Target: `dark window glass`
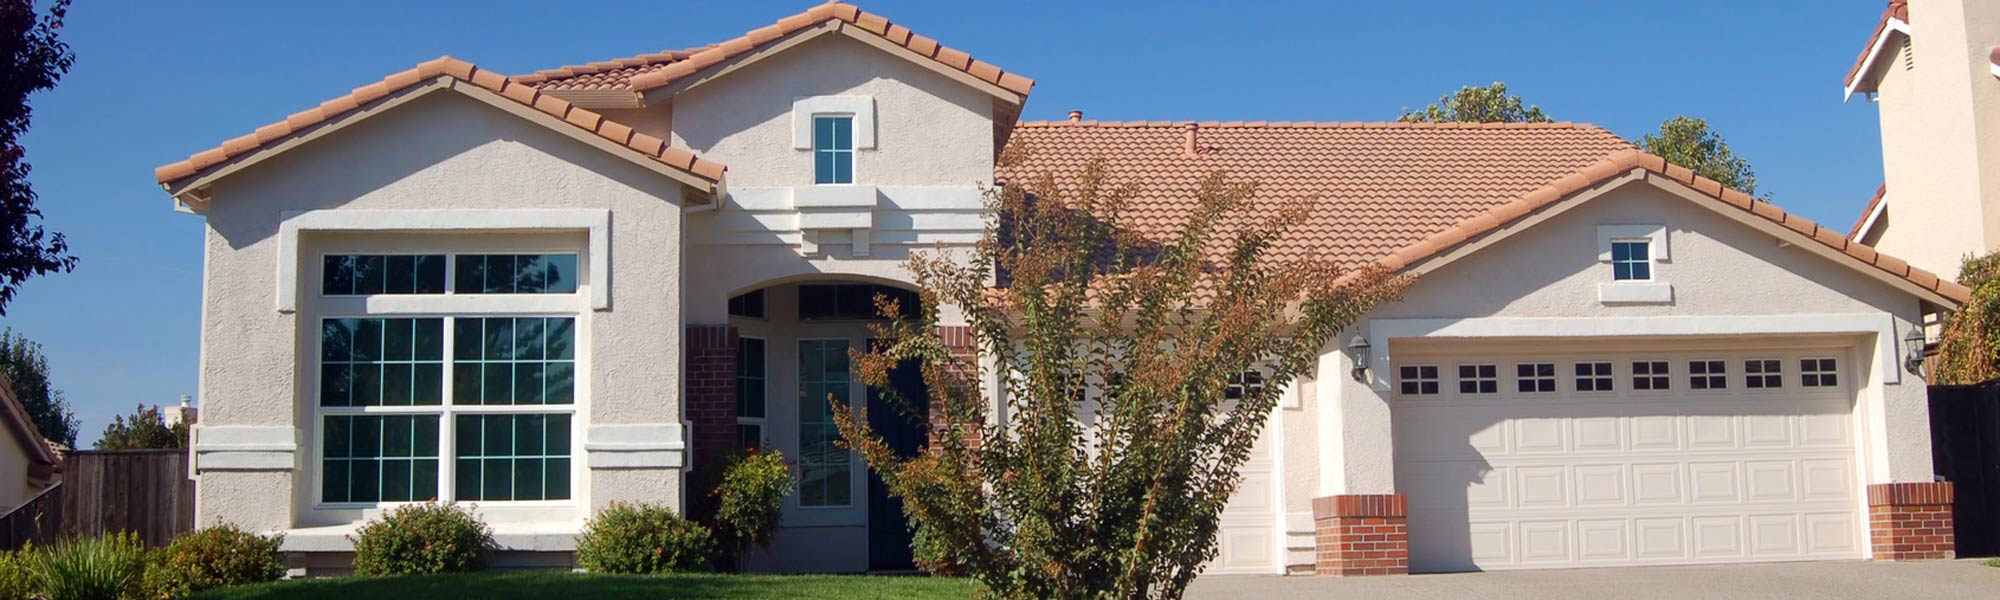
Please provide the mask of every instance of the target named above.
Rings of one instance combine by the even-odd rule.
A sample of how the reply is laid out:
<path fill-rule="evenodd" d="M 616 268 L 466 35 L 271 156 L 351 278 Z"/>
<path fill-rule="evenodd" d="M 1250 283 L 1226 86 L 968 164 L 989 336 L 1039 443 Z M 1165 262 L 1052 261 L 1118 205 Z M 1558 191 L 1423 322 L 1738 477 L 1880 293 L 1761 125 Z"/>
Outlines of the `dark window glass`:
<path fill-rule="evenodd" d="M 904 318 L 915 318 L 921 314 L 920 301 L 916 292 L 888 286 L 865 284 L 804 284 L 798 286 L 799 320 L 865 320 L 882 318 L 873 301 L 879 294 L 897 302 L 899 315 Z"/>
<path fill-rule="evenodd" d="M 1774 389 L 1782 387 L 1783 375 L 1782 362 L 1774 359 L 1754 359 L 1745 361 L 1745 387 L 1753 389 Z"/>
<path fill-rule="evenodd" d="M 1615 280 L 1651 280 L 1650 269 L 1651 265 L 1648 241 L 1613 241 L 1612 246 L 1612 262 Z"/>
<path fill-rule="evenodd" d="M 442 318 L 349 318 L 322 320 L 319 400 L 320 406 L 406 406 L 439 404 L 442 393 Z"/>
<path fill-rule="evenodd" d="M 1575 363 L 1574 368 L 1576 390 L 1581 392 L 1602 391 L 1611 391 L 1615 388 L 1612 373 L 1612 363 L 1606 362 L 1592 362 L 1590 363 Z"/>
<path fill-rule="evenodd" d="M 525 414 L 461 415 L 456 417 L 457 452 L 455 456 L 457 500 L 492 501 L 560 500 L 569 498 L 570 414 Z"/>
<path fill-rule="evenodd" d="M 1434 395 L 1439 393 L 1438 376 L 1438 367 L 1431 365 L 1409 365 L 1400 367 L 1399 372 L 1400 388 L 1402 393 L 1408 395 Z"/>
<path fill-rule="evenodd" d="M 1459 392 L 1463 394 L 1490 394 L 1497 393 L 1497 365 L 1458 365 Z"/>
<path fill-rule="evenodd" d="M 814 118 L 814 133 L 813 140 L 814 150 L 815 182 L 819 184 L 845 184 L 853 182 L 853 157 L 854 149 L 852 136 L 853 120 L 852 116 L 823 116 Z"/>
<path fill-rule="evenodd" d="M 1633 386 L 1634 390 L 1667 390 L 1670 386 L 1670 380 L 1669 363 L 1665 361 L 1637 361 L 1632 363 Z"/>
<path fill-rule="evenodd" d="M 452 291 L 462 294 L 566 294 L 576 292 L 580 281 L 578 256 L 574 254 L 537 254 L 497 255 L 459 255 L 455 257 L 456 273 Z"/>
<path fill-rule="evenodd" d="M 739 345 L 737 371 L 737 417 L 742 418 L 763 419 L 766 415 L 766 341 L 761 338 L 740 338 Z"/>
<path fill-rule="evenodd" d="M 332 415 L 323 418 L 321 436 L 322 459 L 321 480 L 321 501 L 331 503 L 408 502 L 434 500 L 438 498 L 438 415 Z"/>
<path fill-rule="evenodd" d="M 1524 393 L 1548 393 L 1556 391 L 1555 365 L 1551 363 L 1525 363 L 1517 365 L 1517 391 Z"/>
<path fill-rule="evenodd" d="M 1718 360 L 1697 360 L 1688 362 L 1690 376 L 1689 378 L 1690 388 L 1696 390 L 1719 390 L 1728 388 L 1728 382 L 1726 362 Z"/>
<path fill-rule="evenodd" d="M 454 405 L 500 405 L 571 404 L 574 399 L 574 319 L 561 317 L 505 317 L 483 318 L 462 317 L 455 319 L 455 348 L 453 353 Z"/>
<path fill-rule="evenodd" d="M 759 318 L 765 318 L 765 293 L 763 289 L 758 289 L 730 298 L 728 305 L 728 314 L 732 316 Z"/>
<path fill-rule="evenodd" d="M 1809 358 L 1800 360 L 1801 384 L 1805 387 L 1833 387 L 1838 385 L 1838 380 L 1836 360 L 1831 358 Z"/>
<path fill-rule="evenodd" d="M 323 258 L 322 281 L 322 295 L 399 295 L 444 293 L 444 255 L 328 255 Z"/>

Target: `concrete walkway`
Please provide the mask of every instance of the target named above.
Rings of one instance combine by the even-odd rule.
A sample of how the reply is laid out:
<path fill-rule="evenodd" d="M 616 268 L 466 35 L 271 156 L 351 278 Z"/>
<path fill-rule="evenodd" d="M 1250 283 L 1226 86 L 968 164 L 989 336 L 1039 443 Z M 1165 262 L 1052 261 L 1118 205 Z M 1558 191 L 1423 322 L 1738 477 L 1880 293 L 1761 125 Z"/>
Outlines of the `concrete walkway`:
<path fill-rule="evenodd" d="M 1522 598 L 1540 600 L 1589 599 L 1675 600 L 1694 599 L 1947 599 L 2000 598 L 2000 568 L 1983 566 L 1981 558 L 1960 560 L 1903 563 L 1854 561 L 1750 564 L 1736 565 L 1517 571 L 1388 577 L 1238 576 L 1206 576 L 1193 583 L 1188 599 L 1245 600 L 1253 598 L 1356 598 L 1369 600 L 1492 599 Z"/>

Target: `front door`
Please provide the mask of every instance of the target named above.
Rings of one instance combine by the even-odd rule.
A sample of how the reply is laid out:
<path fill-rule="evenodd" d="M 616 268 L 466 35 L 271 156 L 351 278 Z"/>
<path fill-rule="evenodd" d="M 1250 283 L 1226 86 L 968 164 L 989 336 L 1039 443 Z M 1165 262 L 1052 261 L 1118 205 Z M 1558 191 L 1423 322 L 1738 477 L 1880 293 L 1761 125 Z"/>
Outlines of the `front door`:
<path fill-rule="evenodd" d="M 922 451 L 927 436 L 926 417 L 928 410 L 927 389 L 921 374 L 920 362 L 912 360 L 903 363 L 890 372 L 890 384 L 911 406 L 906 406 L 886 398 L 871 386 L 868 395 L 868 418 L 870 426 L 898 456 L 911 457 Z M 913 532 L 904 516 L 902 500 L 890 495 L 884 482 L 871 470 L 868 476 L 868 521 L 869 567 L 870 571 L 907 571 L 916 569 L 911 547 Z"/>

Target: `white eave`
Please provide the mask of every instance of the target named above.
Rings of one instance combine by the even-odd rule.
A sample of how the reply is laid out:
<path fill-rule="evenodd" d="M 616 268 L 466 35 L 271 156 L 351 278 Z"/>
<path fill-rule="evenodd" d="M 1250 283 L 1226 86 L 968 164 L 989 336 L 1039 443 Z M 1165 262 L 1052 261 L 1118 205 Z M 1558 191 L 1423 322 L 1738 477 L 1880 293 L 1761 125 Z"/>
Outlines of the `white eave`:
<path fill-rule="evenodd" d="M 1869 75 L 1889 45 L 1893 35 L 1909 36 L 1910 32 L 1909 24 L 1904 20 L 1891 17 L 1887 20 L 1882 32 L 1872 43 L 1860 69 L 1856 73 L 1854 79 L 1844 87 L 1843 102 L 1848 100 L 1861 89 L 1864 83 L 1871 80 Z M 2000 66 L 1996 66 L 1996 74 L 2000 74 Z"/>

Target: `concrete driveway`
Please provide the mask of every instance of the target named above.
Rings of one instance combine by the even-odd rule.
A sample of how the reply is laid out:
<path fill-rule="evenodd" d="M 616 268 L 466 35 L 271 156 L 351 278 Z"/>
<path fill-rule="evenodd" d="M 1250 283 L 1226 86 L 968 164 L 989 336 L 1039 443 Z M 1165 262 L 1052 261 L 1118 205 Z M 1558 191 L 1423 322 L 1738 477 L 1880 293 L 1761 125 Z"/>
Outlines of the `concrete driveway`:
<path fill-rule="evenodd" d="M 1192 599 L 1245 600 L 1252 598 L 1359 598 L 1368 600 L 1433 599 L 1646 599 L 1679 600 L 1701 598 L 1754 599 L 1943 599 L 2000 598 L 2000 568 L 1983 566 L 1980 559 L 1905 563 L 1852 561 L 1665 567 L 1519 571 L 1386 577 L 1240 576 L 1210 576 L 1198 578 L 1187 597 Z"/>

